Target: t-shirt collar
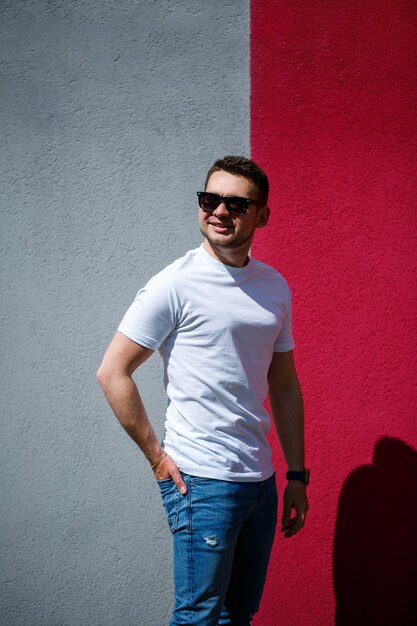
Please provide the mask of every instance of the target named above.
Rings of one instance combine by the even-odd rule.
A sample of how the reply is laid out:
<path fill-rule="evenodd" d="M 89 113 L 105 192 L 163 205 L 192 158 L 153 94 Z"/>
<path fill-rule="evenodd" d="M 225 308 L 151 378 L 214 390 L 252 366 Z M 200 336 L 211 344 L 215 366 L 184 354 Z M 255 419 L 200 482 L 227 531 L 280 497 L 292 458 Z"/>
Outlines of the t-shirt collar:
<path fill-rule="evenodd" d="M 205 261 L 210 263 L 214 266 L 225 271 L 234 276 L 241 275 L 247 272 L 251 265 L 251 258 L 249 255 L 249 261 L 245 266 L 241 267 L 232 266 L 224 263 L 220 261 L 208 253 L 204 246 L 204 241 L 198 249 L 200 257 Z"/>

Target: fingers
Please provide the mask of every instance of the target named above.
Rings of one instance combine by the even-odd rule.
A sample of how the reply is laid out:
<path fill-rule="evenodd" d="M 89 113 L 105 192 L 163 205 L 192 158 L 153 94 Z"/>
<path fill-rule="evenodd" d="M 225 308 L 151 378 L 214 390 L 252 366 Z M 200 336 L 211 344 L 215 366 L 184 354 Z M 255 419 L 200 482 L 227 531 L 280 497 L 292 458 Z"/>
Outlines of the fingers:
<path fill-rule="evenodd" d="M 176 485 L 181 494 L 185 495 L 187 492 L 187 488 L 184 482 L 178 467 L 172 459 L 167 455 L 160 463 L 155 473 L 156 480 L 161 480 L 171 478 Z"/>
<path fill-rule="evenodd" d="M 305 523 L 306 513 L 305 511 L 298 511 L 294 517 L 290 519 L 288 524 L 282 527 L 281 530 L 284 534 L 283 533 L 284 538 L 289 538 L 293 536 L 299 532 L 303 527 Z"/>
<path fill-rule="evenodd" d="M 290 538 L 299 532 L 304 526 L 308 508 L 308 503 L 304 485 L 300 484 L 289 483 L 284 493 L 282 524 L 281 532 L 283 533 L 284 538 Z M 291 516 L 292 509 L 295 511 L 295 515 Z"/>

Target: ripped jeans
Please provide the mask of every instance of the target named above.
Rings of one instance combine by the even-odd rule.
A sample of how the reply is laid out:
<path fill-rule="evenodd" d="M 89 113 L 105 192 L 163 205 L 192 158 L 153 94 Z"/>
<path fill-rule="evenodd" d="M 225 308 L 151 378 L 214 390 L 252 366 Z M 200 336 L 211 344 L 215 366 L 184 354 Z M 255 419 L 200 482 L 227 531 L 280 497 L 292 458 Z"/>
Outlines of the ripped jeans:
<path fill-rule="evenodd" d="M 265 481 L 255 482 L 232 482 L 181 474 L 189 492 L 182 496 L 171 479 L 158 481 L 174 544 L 174 569 L 175 603 L 170 626 L 250 626 L 252 617 L 259 607 L 274 537 L 277 515 L 277 493 L 274 475 Z"/>

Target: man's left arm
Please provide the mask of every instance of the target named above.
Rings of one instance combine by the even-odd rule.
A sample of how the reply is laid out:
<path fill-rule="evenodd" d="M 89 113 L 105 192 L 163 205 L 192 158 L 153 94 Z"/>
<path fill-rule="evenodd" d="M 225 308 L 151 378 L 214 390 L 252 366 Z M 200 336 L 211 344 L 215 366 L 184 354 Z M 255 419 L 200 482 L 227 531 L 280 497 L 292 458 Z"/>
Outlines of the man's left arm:
<path fill-rule="evenodd" d="M 305 467 L 304 462 L 304 420 L 303 401 L 294 361 L 293 351 L 274 352 L 268 374 L 269 394 L 269 400 L 274 424 L 288 467 L 289 471 L 303 471 Z M 289 480 L 284 493 L 284 504 L 281 531 L 286 539 L 296 534 L 304 525 L 308 507 L 308 503 L 305 484 L 298 480 Z M 291 517 L 291 510 L 295 510 L 295 515 Z"/>

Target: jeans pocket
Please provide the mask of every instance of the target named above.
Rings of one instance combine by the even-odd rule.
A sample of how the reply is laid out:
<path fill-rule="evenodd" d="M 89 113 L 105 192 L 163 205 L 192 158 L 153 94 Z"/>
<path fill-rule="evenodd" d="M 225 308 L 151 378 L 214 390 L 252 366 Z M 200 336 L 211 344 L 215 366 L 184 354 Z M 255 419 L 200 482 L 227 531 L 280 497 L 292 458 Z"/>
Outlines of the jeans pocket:
<path fill-rule="evenodd" d="M 178 522 L 179 499 L 180 495 L 179 491 L 173 480 L 169 478 L 157 481 L 160 491 L 162 497 L 163 505 L 166 511 L 169 527 L 172 533 L 177 529 Z"/>

